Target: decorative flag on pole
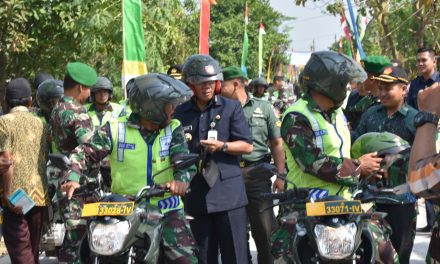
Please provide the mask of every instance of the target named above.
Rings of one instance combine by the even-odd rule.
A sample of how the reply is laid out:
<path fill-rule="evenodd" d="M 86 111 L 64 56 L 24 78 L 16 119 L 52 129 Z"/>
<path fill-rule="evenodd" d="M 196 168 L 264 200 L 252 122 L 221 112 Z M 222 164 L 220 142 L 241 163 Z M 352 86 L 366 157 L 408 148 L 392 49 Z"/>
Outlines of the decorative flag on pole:
<path fill-rule="evenodd" d="M 259 33 L 259 69 L 258 74 L 259 72 L 259 77 L 262 77 L 262 73 L 263 57 L 263 35 L 265 34 L 265 30 L 264 26 L 262 22 L 260 22 Z"/>
<path fill-rule="evenodd" d="M 350 31 L 347 23 L 345 17 L 344 13 L 342 10 L 341 17 L 341 26 L 343 31 L 344 31 L 346 39 L 348 40 L 351 50 L 351 54 L 354 54 L 354 52 L 352 40 L 350 35 Z"/>
<path fill-rule="evenodd" d="M 359 16 L 360 24 L 360 36 L 359 36 L 361 43 L 365 35 L 366 28 L 368 24 L 368 18 L 366 17 Z M 359 48 L 357 51 L 357 57 L 359 63 L 360 61 L 361 56 L 359 50 Z"/>
<path fill-rule="evenodd" d="M 270 74 L 271 76 L 271 65 L 272 59 L 275 49 L 275 48 L 274 46 L 271 52 L 271 54 L 269 58 L 267 70 L 267 76 L 266 78 L 268 79 L 266 79 L 269 84 L 271 81 Z"/>
<path fill-rule="evenodd" d="M 216 0 L 201 0 L 200 18 L 200 22 L 199 43 L 199 54 L 204 54 L 208 55 L 209 53 L 209 41 L 210 19 L 210 5 L 212 4 L 216 4 Z"/>
<path fill-rule="evenodd" d="M 247 76 L 246 61 L 247 61 L 248 51 L 248 36 L 247 32 L 248 16 L 248 3 L 246 0 L 245 13 L 245 29 L 244 33 L 243 46 L 241 62 L 241 69 L 243 73 Z"/>
<path fill-rule="evenodd" d="M 142 25 L 142 5 L 141 0 L 123 0 L 122 4 L 123 12 L 123 51 L 122 82 L 122 87 L 124 91 L 125 98 L 127 97 L 126 90 L 125 91 L 126 83 L 132 78 L 147 73 L 147 70 L 145 60 L 145 50 L 144 37 Z"/>
<path fill-rule="evenodd" d="M 341 53 L 342 51 L 343 43 L 343 39 L 344 38 L 340 37 L 338 48 L 338 53 Z"/>
<path fill-rule="evenodd" d="M 356 39 L 357 45 L 357 49 L 360 53 L 361 57 L 361 59 L 364 59 L 365 57 L 365 53 L 362 46 L 360 37 L 359 36 L 357 25 L 356 23 L 354 14 L 351 2 L 350 0 L 347 0 L 347 3 L 353 27 Z"/>

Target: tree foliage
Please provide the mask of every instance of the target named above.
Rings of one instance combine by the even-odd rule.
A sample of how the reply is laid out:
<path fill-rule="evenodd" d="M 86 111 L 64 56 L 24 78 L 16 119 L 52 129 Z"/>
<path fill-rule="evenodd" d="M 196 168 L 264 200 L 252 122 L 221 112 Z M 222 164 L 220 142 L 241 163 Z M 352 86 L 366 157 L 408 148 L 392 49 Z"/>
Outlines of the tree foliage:
<path fill-rule="evenodd" d="M 431 47 L 440 52 L 440 1 L 436 0 L 391 0 L 387 1 L 377 0 L 361 1 L 352 1 L 356 6 L 359 13 L 365 16 L 371 17 L 363 42 L 364 51 L 368 54 L 380 54 L 385 55 L 390 58 L 396 58 L 401 60 L 410 71 L 414 72 L 416 50 L 421 47 Z M 326 7 L 326 11 L 339 17 L 345 1 L 340 0 L 332 0 Z M 295 0 L 296 5 L 304 5 L 308 0 Z M 336 44 L 331 47 L 334 49 L 338 46 Z M 312 0 L 315 2 L 320 0 Z"/>
<path fill-rule="evenodd" d="M 257 77 L 258 71 L 258 52 L 259 24 L 261 21 L 264 25 L 266 34 L 263 37 L 263 74 L 267 70 L 269 58 L 273 51 L 272 61 L 270 66 L 273 71 L 280 63 L 287 64 L 288 62 L 285 54 L 289 45 L 288 33 L 284 32 L 280 32 L 280 26 L 282 22 L 291 19 L 274 10 L 269 4 L 269 1 L 249 0 L 248 3 L 249 23 L 247 27 L 249 42 L 249 50 L 247 64 L 248 74 L 250 78 Z M 241 62 L 244 28 L 244 19 L 245 1 L 241 0 L 218 0 L 217 5 L 211 7 L 210 55 L 219 60 L 222 66 L 240 66 Z"/>
<path fill-rule="evenodd" d="M 97 0 L 93 1 L 75 0 L 68 1 L 58 0 L 1 0 L 0 5 L 0 84 L 3 88 L 7 81 L 20 75 L 31 80 L 41 71 L 48 72 L 62 80 L 67 62 L 76 60 L 88 63 L 97 69 L 98 74 L 110 77 L 115 86 L 119 86 L 122 61 L 122 0 Z M 147 67 L 150 72 L 164 72 L 170 65 L 183 62 L 186 57 L 198 52 L 199 20 L 199 0 L 143 0 L 143 21 Z M 240 61 L 244 27 L 244 0 L 217 0 L 218 4 L 211 7 L 211 22 L 210 45 L 211 54 L 220 61 L 222 65 L 238 65 Z M 262 20 L 266 27 L 264 58 L 266 63 L 273 47 L 275 47 L 274 65 L 285 60 L 284 53 L 288 44 L 287 34 L 278 31 L 280 24 L 286 18 L 271 8 L 268 0 L 249 0 L 250 22 L 248 26 L 249 42 L 249 71 L 252 75 L 257 71 L 258 37 L 258 23 Z M 0 96 L 4 93 L 1 89 Z"/>

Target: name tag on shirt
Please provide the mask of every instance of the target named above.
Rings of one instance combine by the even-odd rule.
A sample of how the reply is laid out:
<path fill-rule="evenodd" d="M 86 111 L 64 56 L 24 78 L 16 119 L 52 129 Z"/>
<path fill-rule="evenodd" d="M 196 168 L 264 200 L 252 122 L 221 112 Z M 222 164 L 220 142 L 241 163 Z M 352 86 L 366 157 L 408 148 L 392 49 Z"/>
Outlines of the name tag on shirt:
<path fill-rule="evenodd" d="M 160 157 L 168 156 L 169 154 L 169 149 L 171 141 L 171 136 L 167 136 L 160 138 L 160 147 L 161 149 L 159 155 L 160 153 Z"/>
<path fill-rule="evenodd" d="M 314 132 L 317 137 L 319 136 L 320 137 L 328 134 L 327 130 L 319 130 Z"/>
<path fill-rule="evenodd" d="M 127 143 L 123 143 L 119 142 L 118 145 L 118 149 L 125 149 L 134 150 L 135 148 L 135 144 Z"/>
<path fill-rule="evenodd" d="M 192 131 L 192 125 L 188 125 L 190 126 L 184 126 L 183 128 L 184 132 Z"/>

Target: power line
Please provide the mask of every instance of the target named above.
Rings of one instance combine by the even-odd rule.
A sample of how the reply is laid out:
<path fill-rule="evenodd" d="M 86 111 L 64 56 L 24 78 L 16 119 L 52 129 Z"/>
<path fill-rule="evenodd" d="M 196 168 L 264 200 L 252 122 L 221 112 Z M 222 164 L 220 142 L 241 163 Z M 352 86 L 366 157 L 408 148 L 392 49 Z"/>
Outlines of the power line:
<path fill-rule="evenodd" d="M 318 15 L 320 16 L 311 17 L 297 20 L 293 20 L 292 23 L 301 23 L 303 22 L 312 20 L 326 17 L 331 16 L 329 15 Z"/>

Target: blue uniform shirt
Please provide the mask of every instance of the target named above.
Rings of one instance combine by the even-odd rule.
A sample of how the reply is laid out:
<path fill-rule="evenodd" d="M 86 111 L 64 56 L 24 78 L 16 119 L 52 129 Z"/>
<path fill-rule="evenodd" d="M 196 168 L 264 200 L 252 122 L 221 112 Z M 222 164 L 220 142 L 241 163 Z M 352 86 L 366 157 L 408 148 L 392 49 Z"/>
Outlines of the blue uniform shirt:
<path fill-rule="evenodd" d="M 410 85 L 410 87 L 407 98 L 407 104 L 414 108 L 418 111 L 417 99 L 417 95 L 419 91 L 424 89 L 432 85 L 436 82 L 440 82 L 440 73 L 436 71 L 429 79 L 425 80 L 423 76 L 419 76 L 412 81 Z"/>
<path fill-rule="evenodd" d="M 177 107 L 174 117 L 181 121 L 185 134 L 191 134 L 191 139 L 188 145 L 190 152 L 195 153 L 200 153 L 200 140 L 206 139 L 212 122 L 216 123 L 214 129 L 217 130 L 217 139 L 220 141 L 229 142 L 242 140 L 252 144 L 252 139 L 248 123 L 245 118 L 242 107 L 238 101 L 228 99 L 221 96 L 215 96 L 202 112 L 193 99 Z M 194 215 L 225 211 L 238 208 L 247 205 L 247 200 L 244 183 L 239 165 L 239 156 L 229 154 L 221 152 L 216 152 L 212 154 L 208 154 L 208 158 L 215 161 L 220 171 L 220 177 L 211 189 L 201 175 L 195 176 L 191 183 L 191 191 L 187 196 L 186 208 L 189 214 Z"/>

